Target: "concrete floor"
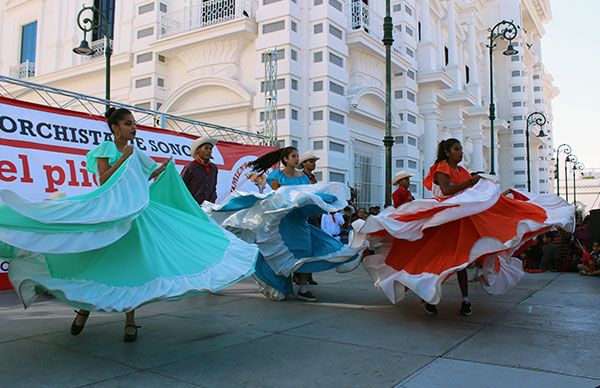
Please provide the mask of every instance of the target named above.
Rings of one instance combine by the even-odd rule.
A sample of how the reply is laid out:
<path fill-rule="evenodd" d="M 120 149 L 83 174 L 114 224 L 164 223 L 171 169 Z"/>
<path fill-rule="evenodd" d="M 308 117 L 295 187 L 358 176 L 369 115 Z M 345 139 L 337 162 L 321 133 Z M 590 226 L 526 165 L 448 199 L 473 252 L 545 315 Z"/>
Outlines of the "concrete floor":
<path fill-rule="evenodd" d="M 414 295 L 393 307 L 376 288 L 361 268 L 349 274 L 324 273 L 314 276 L 320 284 L 312 289 L 319 298 L 318 303 L 305 303 L 293 299 L 283 302 L 271 302 L 256 293 L 257 287 L 250 281 L 240 283 L 218 294 L 196 297 L 177 302 L 151 304 L 138 310 L 139 337 L 137 342 L 128 344 L 122 342 L 124 319 L 122 314 L 98 314 L 91 316 L 81 336 L 72 337 L 68 330 L 75 313 L 69 307 L 53 299 L 42 297 L 27 311 L 22 309 L 13 291 L 0 292 L 0 387 L 38 386 L 159 387 L 234 387 L 462 387 L 597 387 L 600 382 L 600 279 L 570 274 L 548 273 L 529 275 L 512 291 L 501 297 L 488 296 L 477 284 L 471 287 L 472 317 L 459 317 L 460 294 L 454 280 L 445 285 L 438 316 L 426 316 Z"/>

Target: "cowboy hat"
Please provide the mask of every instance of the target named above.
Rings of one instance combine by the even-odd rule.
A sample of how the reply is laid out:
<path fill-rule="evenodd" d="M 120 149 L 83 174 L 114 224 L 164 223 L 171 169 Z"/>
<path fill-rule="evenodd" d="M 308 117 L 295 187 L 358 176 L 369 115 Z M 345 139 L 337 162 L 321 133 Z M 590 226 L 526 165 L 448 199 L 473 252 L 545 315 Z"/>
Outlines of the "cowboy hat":
<path fill-rule="evenodd" d="M 313 154 L 313 153 L 309 151 L 302 154 L 299 160 L 299 165 L 300 165 L 304 162 L 310 160 L 319 160 L 320 158 Z"/>
<path fill-rule="evenodd" d="M 410 177 L 414 176 L 414 175 L 404 170 L 397 172 L 394 176 L 392 181 L 392 185 L 398 184 L 397 183 L 398 181 L 404 178 Z"/>
<path fill-rule="evenodd" d="M 195 140 L 190 147 L 190 156 L 194 157 L 196 149 L 198 148 L 204 144 L 209 143 L 215 146 L 217 142 L 217 139 L 212 138 L 208 137 L 202 137 Z"/>

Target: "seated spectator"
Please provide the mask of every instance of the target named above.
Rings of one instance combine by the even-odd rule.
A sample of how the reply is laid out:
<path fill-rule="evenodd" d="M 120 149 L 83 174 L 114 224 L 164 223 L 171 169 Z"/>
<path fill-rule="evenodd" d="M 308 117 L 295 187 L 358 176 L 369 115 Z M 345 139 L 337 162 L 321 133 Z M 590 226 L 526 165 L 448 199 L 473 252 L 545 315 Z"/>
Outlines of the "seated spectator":
<path fill-rule="evenodd" d="M 555 267 L 563 272 L 567 270 L 568 266 L 571 256 L 571 234 L 563 230 L 559 230 L 553 240 L 553 244 L 558 251 L 560 258 L 560 262 L 556 264 L 558 265 Z"/>
<path fill-rule="evenodd" d="M 361 220 L 366 220 L 368 218 L 369 214 L 366 210 L 365 208 L 359 208 L 357 212 L 358 216 L 358 218 L 363 219 Z"/>
<path fill-rule="evenodd" d="M 582 257 L 583 253 L 581 250 L 580 245 L 587 250 L 591 249 L 591 237 L 590 230 L 591 218 L 588 216 L 583 219 L 580 226 L 576 227 L 575 231 L 573 236 L 574 240 L 580 242 L 577 244 L 575 244 L 575 253 L 578 257 Z"/>
<path fill-rule="evenodd" d="M 540 267 L 540 269 L 545 270 L 556 270 L 556 264 L 560 262 L 560 255 L 553 243 L 553 237 L 551 233 L 547 233 L 543 235 L 542 242 L 543 243 L 542 250 L 542 257 Z"/>
<path fill-rule="evenodd" d="M 597 241 L 592 243 L 592 250 L 589 254 L 587 251 L 584 251 L 584 256 L 582 260 L 582 264 L 577 265 L 581 275 L 594 276 L 600 276 L 600 242 Z"/>

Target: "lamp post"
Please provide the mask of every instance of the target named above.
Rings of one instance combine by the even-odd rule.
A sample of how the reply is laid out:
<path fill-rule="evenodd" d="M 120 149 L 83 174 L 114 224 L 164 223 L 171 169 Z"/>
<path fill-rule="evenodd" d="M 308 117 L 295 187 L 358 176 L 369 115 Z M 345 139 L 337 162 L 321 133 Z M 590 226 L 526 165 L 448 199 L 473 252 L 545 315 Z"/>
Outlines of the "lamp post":
<path fill-rule="evenodd" d="M 529 192 L 531 192 L 531 182 L 530 159 L 530 151 L 529 130 L 529 126 L 534 123 L 540 126 L 540 131 L 537 136 L 541 138 L 546 136 L 543 130 L 543 125 L 545 125 L 547 121 L 545 115 L 541 112 L 536 111 L 528 115 L 526 123 L 526 132 L 525 130 L 526 138 L 526 148 L 527 170 L 527 187 Z"/>
<path fill-rule="evenodd" d="M 578 162 L 573 165 L 572 169 L 573 179 L 573 204 L 577 209 L 576 198 L 576 170 L 580 171 L 585 169 L 584 163 Z"/>
<path fill-rule="evenodd" d="M 560 189 L 559 168 L 559 159 L 560 161 L 559 155 L 561 151 L 567 155 L 571 154 L 572 150 L 570 145 L 566 144 L 560 144 L 556 150 L 556 172 L 557 192 L 557 196 L 560 196 Z M 565 181 L 567 178 L 565 174 L 565 176 Z"/>
<path fill-rule="evenodd" d="M 490 174 L 494 175 L 495 173 L 494 136 L 494 121 L 496 117 L 493 90 L 493 51 L 496 46 L 494 42 L 498 38 L 500 37 L 509 41 L 509 45 L 503 54 L 509 56 L 517 54 L 519 53 L 512 45 L 512 41 L 516 36 L 518 32 L 517 26 L 511 21 L 503 20 L 490 29 L 489 42 L 487 46 L 489 50 L 490 89 L 489 117 L 490 121 Z"/>
<path fill-rule="evenodd" d="M 83 31 L 84 35 L 82 40 L 79 46 L 73 49 L 73 52 L 79 55 L 90 56 L 92 55 L 97 51 L 89 46 L 87 39 L 87 33 L 96 30 L 100 27 L 100 20 L 102 25 L 104 34 L 105 46 L 106 71 L 105 76 L 105 98 L 107 101 L 106 109 L 108 110 L 110 97 L 110 67 L 112 51 L 110 40 L 112 39 L 109 23 L 109 6 L 110 2 L 106 1 L 105 5 L 104 13 L 94 6 L 84 6 L 77 15 L 77 22 L 79 29 Z M 91 12 L 91 19 L 83 14 L 88 11 Z"/>
<path fill-rule="evenodd" d="M 574 155 L 572 154 L 568 154 L 565 158 L 565 164 L 564 168 L 565 172 L 564 178 L 565 176 L 565 200 L 568 204 L 569 199 L 568 192 L 568 164 L 569 162 L 574 163 L 574 164 L 578 162 L 578 158 Z"/>
<path fill-rule="evenodd" d="M 394 140 L 392 136 L 392 125 L 391 106 L 392 102 L 391 93 L 391 47 L 394 41 L 392 32 L 393 24 L 391 14 L 391 0 L 386 0 L 386 15 L 383 24 L 383 30 L 384 32 L 382 41 L 386 50 L 386 124 L 385 135 L 383 141 L 385 148 L 385 207 L 391 206 L 392 202 L 392 198 L 391 181 L 392 177 L 391 173 L 392 167 L 392 147 L 394 143 Z"/>

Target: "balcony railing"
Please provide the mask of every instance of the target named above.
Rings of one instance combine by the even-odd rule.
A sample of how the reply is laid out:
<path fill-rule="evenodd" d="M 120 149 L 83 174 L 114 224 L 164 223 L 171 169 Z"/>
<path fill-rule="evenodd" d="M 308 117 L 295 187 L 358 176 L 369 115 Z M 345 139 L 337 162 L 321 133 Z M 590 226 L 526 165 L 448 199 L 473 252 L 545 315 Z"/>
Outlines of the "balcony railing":
<path fill-rule="evenodd" d="M 91 55 L 87 56 L 83 56 L 82 59 L 83 62 L 87 62 L 95 60 L 99 58 L 103 58 L 105 54 L 105 39 L 103 38 L 91 42 L 90 46 L 95 52 Z M 111 49 L 113 49 L 113 40 L 109 40 Z"/>
<path fill-rule="evenodd" d="M 15 78 L 24 79 L 36 76 L 35 75 L 35 63 L 27 61 L 16 66 L 10 66 L 10 76 Z"/>
<path fill-rule="evenodd" d="M 249 18 L 255 21 L 255 14 L 257 7 L 257 0 L 209 0 L 192 7 L 188 7 L 162 16 L 160 22 L 160 28 L 159 39 L 165 38 L 182 33 L 192 31 L 203 28 L 226 22 L 231 20 Z"/>
<path fill-rule="evenodd" d="M 347 12 L 349 19 L 349 23 L 348 28 L 351 30 L 362 30 L 378 41 L 382 41 L 383 37 L 383 24 L 384 18 L 369 7 L 360 0 L 350 0 L 348 4 L 349 12 Z M 392 48 L 395 52 L 401 55 L 406 55 L 402 50 L 402 43 L 403 41 L 401 32 L 395 28 L 392 30 L 394 41 Z"/>

